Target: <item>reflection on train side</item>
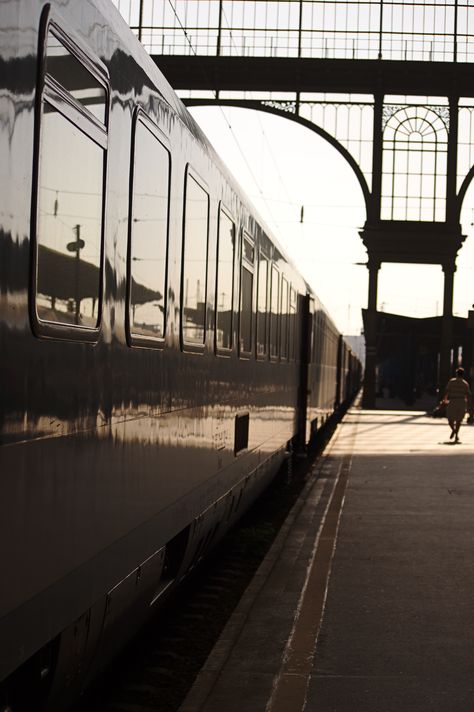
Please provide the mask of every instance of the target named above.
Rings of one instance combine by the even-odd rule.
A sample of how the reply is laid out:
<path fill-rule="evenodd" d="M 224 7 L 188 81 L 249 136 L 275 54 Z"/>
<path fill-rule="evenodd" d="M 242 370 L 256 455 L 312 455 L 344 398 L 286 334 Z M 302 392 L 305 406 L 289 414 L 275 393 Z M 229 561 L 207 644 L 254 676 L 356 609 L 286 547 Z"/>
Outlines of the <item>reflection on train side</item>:
<path fill-rule="evenodd" d="M 98 300 L 100 292 L 100 261 L 102 210 L 103 150 L 86 136 L 54 108 L 47 104 L 43 113 L 41 147 L 42 157 L 39 187 L 37 240 L 38 238 L 38 289 L 37 308 L 38 316 L 44 320 L 96 327 L 98 319 Z M 56 150 L 64 157 L 63 161 L 55 161 Z"/>
<path fill-rule="evenodd" d="M 182 300 L 182 333 L 184 343 L 197 344 L 204 344 L 206 308 L 206 275 L 209 214 L 209 197 L 207 193 L 192 175 L 188 173 L 186 183 L 185 216 L 183 258 Z"/>
<path fill-rule="evenodd" d="M 36 313 L 40 321 L 94 328 L 98 326 L 101 289 L 100 265 L 101 261 L 104 167 L 107 144 L 106 115 L 106 91 L 96 77 L 77 60 L 61 40 L 59 31 L 51 27 L 48 33 L 40 131 L 40 166 L 38 183 L 36 277 L 37 282 Z"/>
<path fill-rule="evenodd" d="M 55 35 L 51 30 L 48 34 L 46 58 L 46 70 L 49 75 L 70 93 L 72 97 L 89 111 L 103 124 L 106 120 L 106 94 L 104 88 L 93 76 L 69 51 Z"/>
<path fill-rule="evenodd" d="M 221 206 L 219 217 L 218 250 L 217 263 L 218 261 L 216 296 L 216 347 L 220 350 L 230 350 L 232 346 L 233 318 L 233 295 L 234 273 L 235 235 L 235 224 Z"/>
<path fill-rule="evenodd" d="M 257 324 L 256 328 L 257 346 L 257 357 L 264 358 L 267 353 L 267 344 L 268 340 L 267 336 L 268 322 L 268 269 L 269 259 L 260 251 L 258 265 L 258 277 L 257 300 Z"/>
<path fill-rule="evenodd" d="M 97 315 L 97 306 L 100 278 L 100 267 L 77 256 L 73 257 L 40 244 L 38 250 L 38 293 L 37 304 L 39 316 L 46 321 L 89 325 L 93 323 L 93 315 Z M 142 307 L 146 310 L 157 306 L 163 308 L 158 304 L 162 299 L 162 293 L 154 291 L 132 278 L 132 289 L 134 297 L 133 310 Z"/>
<path fill-rule="evenodd" d="M 239 342 L 240 353 L 250 355 L 252 348 L 252 343 L 253 331 L 252 327 L 253 305 L 253 287 L 254 269 L 255 249 L 250 235 L 244 231 L 242 238 L 242 252 L 240 282 L 240 315 L 239 330 L 240 344 Z"/>
<path fill-rule="evenodd" d="M 140 116 L 136 124 L 134 155 L 132 204 L 130 234 L 130 270 L 131 274 L 130 301 L 130 329 L 132 336 L 157 338 L 163 338 L 165 331 L 165 311 L 164 296 L 166 292 L 166 272 L 170 159 L 169 153 L 160 141 L 152 124 Z"/>
<path fill-rule="evenodd" d="M 134 418 L 125 420 L 117 418 L 110 423 L 110 428 L 104 428 L 100 434 L 103 438 L 112 436 L 115 442 L 149 444 L 162 447 L 170 447 L 186 449 L 191 448 L 217 451 L 222 455 L 227 454 L 229 461 L 234 460 L 235 417 L 240 410 L 233 405 L 221 405 L 190 408 L 185 411 L 174 411 L 155 417 L 148 415 L 144 404 L 141 414 Z M 281 433 L 285 433 L 294 418 L 294 407 L 276 405 L 252 408 L 249 431 L 248 450 L 252 452 L 256 447 L 261 452 L 271 452 L 275 445 L 275 439 L 281 442 Z"/>

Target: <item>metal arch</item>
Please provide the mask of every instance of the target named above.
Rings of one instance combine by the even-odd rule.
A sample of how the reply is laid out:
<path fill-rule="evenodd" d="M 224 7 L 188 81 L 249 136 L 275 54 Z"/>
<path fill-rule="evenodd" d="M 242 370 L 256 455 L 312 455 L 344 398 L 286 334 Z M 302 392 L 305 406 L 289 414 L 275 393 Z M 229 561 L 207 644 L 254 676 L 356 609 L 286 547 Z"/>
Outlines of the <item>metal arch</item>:
<path fill-rule="evenodd" d="M 465 196 L 473 178 L 474 178 L 474 164 L 465 177 L 462 183 L 457 196 L 456 197 L 456 213 L 455 217 L 457 223 L 461 224 L 461 214 L 462 206 Z"/>
<path fill-rule="evenodd" d="M 366 215 L 370 214 L 370 208 L 371 194 L 365 177 L 361 169 L 349 151 L 332 136 L 323 129 L 292 111 L 285 111 L 281 109 L 263 104 L 259 101 L 253 100 L 231 100 L 209 99 L 181 99 L 186 106 L 232 106 L 241 108 L 252 109 L 276 115 L 285 118 L 290 119 L 304 126 L 317 134 L 327 141 L 342 155 L 352 168 L 359 182 L 364 198 L 366 209 Z"/>

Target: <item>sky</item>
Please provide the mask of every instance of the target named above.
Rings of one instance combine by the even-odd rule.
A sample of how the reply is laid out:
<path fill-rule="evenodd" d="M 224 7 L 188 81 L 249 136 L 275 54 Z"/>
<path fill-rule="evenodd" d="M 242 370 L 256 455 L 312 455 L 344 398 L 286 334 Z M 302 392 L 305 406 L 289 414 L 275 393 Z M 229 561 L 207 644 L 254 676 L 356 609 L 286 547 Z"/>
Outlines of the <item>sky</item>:
<path fill-rule="evenodd" d="M 331 145 L 310 130 L 287 119 L 247 109 L 227 107 L 192 107 L 191 112 L 278 240 L 325 305 L 340 330 L 346 334 L 360 334 L 362 325 L 361 309 L 367 306 L 368 272 L 364 264 L 368 256 L 358 232 L 363 226 L 366 218 L 362 193 L 355 175 L 347 162 Z M 383 264 L 379 274 L 378 308 L 383 311 L 419 317 L 433 316 L 442 314 L 443 274 L 440 266 Z M 474 301 L 474 190 L 470 188 L 465 198 L 462 217 L 463 232 L 467 238 L 458 256 L 455 280 L 454 313 L 464 317 Z M 302 205 L 305 213 L 301 222 Z"/>

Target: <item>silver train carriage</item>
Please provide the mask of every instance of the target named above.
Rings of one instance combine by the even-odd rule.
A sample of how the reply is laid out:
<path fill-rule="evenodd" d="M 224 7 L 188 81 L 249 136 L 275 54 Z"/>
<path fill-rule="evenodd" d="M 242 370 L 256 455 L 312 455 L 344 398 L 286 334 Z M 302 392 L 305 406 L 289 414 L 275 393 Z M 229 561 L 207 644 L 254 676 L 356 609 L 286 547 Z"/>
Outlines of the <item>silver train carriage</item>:
<path fill-rule="evenodd" d="M 291 444 L 303 447 L 313 431 L 358 389 L 361 367 L 311 290 L 276 243 L 165 79 L 108 0 L 7 0 L 2 2 L 0 56 L 0 502 L 2 583 L 0 590 L 0 709 L 21 709 L 22 692 L 28 688 L 38 710 L 63 708 L 271 481 Z"/>

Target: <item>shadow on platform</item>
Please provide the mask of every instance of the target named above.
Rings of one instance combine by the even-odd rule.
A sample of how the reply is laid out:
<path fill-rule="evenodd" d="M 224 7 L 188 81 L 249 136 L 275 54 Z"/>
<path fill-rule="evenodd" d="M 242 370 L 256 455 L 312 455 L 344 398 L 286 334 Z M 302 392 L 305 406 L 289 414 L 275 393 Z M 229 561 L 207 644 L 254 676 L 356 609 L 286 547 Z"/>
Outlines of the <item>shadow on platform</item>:
<path fill-rule="evenodd" d="M 375 406 L 377 410 L 412 411 L 417 411 L 431 414 L 438 402 L 437 396 L 425 394 L 419 398 L 415 399 L 413 403 L 409 404 L 406 401 L 399 397 L 377 397 Z"/>

